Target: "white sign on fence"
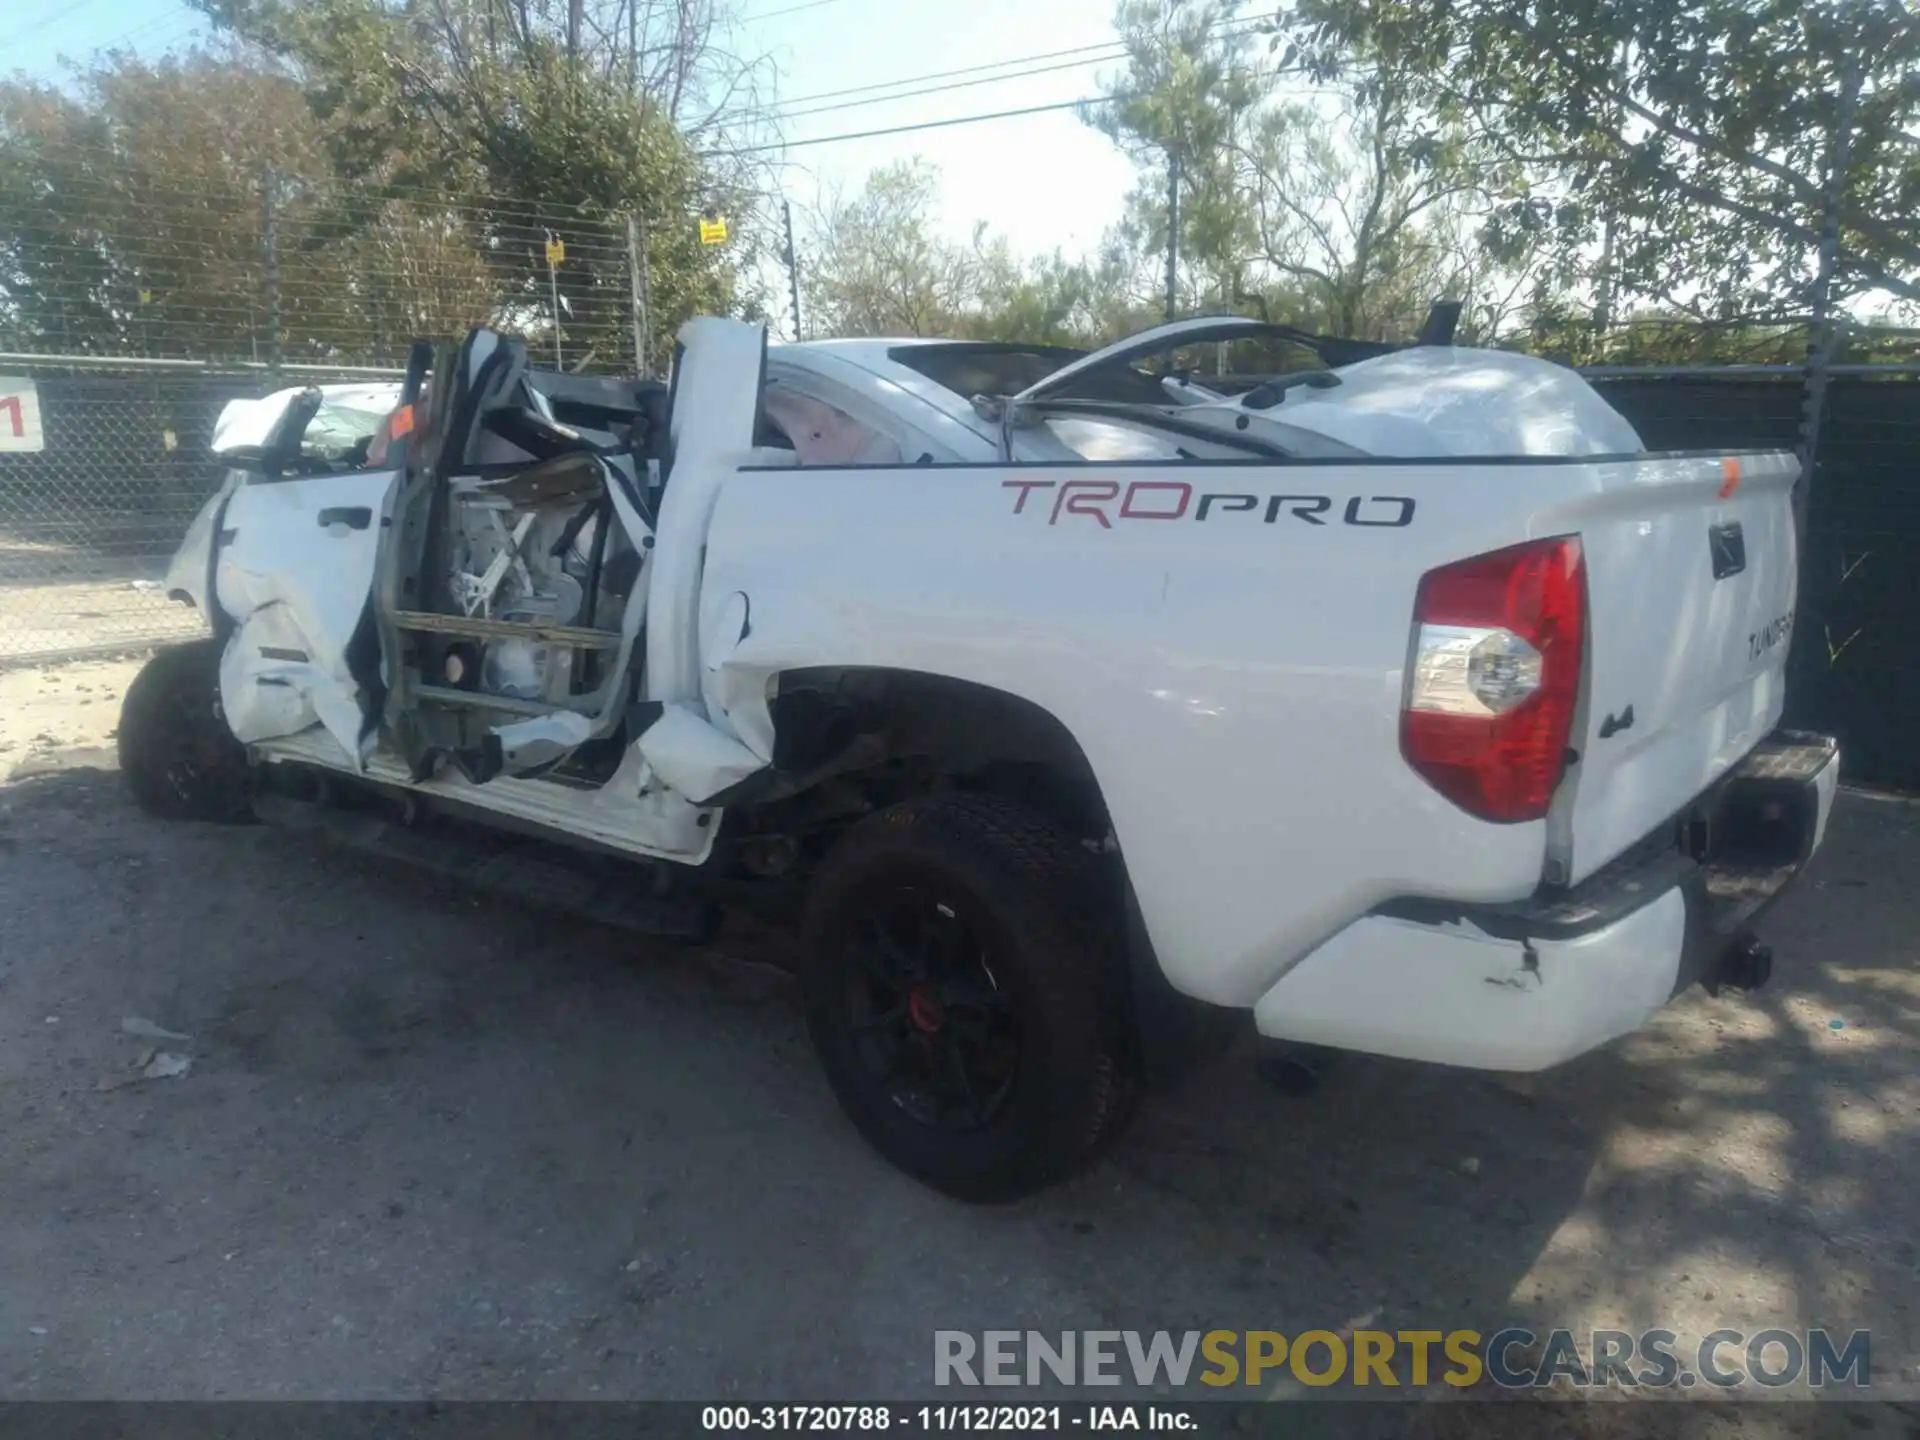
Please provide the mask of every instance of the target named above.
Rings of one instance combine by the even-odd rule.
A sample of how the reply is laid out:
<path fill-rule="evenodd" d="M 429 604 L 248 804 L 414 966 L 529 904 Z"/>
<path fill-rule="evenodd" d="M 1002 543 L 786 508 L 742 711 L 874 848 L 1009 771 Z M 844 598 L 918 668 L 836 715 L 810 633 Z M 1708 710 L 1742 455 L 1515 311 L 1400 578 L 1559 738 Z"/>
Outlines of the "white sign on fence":
<path fill-rule="evenodd" d="M 0 376 L 0 453 L 37 453 L 44 449 L 43 433 L 36 385 L 32 379 Z"/>

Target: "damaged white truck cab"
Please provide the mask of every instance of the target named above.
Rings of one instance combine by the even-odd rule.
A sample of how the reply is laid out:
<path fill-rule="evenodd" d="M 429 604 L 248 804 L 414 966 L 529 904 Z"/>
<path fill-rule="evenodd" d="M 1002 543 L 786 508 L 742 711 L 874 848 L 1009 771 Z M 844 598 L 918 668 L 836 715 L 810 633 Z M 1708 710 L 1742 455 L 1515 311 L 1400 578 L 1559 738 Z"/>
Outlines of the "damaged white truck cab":
<path fill-rule="evenodd" d="M 1820 844 L 1838 773 L 1832 741 L 1778 732 L 1797 579 L 1789 455 L 1654 454 L 1577 374 L 1532 358 L 1428 344 L 1276 375 L 1236 394 L 1141 362 L 1195 345 L 1307 343 L 1296 331 L 1240 319 L 1182 321 L 1093 356 L 987 344 L 857 341 L 769 348 L 760 326 L 708 318 L 683 329 L 670 388 L 531 372 L 521 346 L 479 331 L 454 355 L 422 352 L 359 468 L 302 461 L 298 405 L 195 525 L 174 583 L 213 620 L 213 644 L 164 654 L 129 694 L 122 753 L 137 794 L 161 813 L 285 820 L 652 933 L 701 934 L 720 895 L 801 916 L 809 1025 L 831 1084 L 859 1129 L 898 1166 L 956 1196 L 1005 1198 L 1066 1175 L 1117 1129 L 1137 1081 L 1211 1048 L 1236 1014 L 1272 1039 L 1498 1070 L 1540 1070 L 1631 1030 L 1690 983 L 1756 985 L 1768 967 L 1750 925 Z"/>

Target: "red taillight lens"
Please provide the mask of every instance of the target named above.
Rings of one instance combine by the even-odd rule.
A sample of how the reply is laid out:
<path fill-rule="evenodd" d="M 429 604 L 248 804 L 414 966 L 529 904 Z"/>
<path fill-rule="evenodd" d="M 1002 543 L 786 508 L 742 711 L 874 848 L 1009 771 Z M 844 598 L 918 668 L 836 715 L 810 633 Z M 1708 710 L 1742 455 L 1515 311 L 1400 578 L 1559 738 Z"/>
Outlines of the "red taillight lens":
<path fill-rule="evenodd" d="M 1401 748 L 1409 764 L 1442 794 L 1475 816 L 1505 824 L 1544 817 L 1561 774 L 1578 695 L 1586 614 L 1584 561 L 1579 539 L 1565 537 L 1513 547 L 1434 570 L 1423 577 L 1416 597 L 1413 653 L 1401 723 Z"/>

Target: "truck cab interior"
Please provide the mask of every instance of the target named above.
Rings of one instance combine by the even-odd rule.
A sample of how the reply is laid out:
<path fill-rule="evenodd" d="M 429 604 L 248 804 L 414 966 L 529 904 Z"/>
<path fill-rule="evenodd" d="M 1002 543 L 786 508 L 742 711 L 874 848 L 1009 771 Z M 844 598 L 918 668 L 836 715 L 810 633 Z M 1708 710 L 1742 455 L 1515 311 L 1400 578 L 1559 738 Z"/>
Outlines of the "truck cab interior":
<path fill-rule="evenodd" d="M 593 781 L 602 764 L 567 765 L 577 754 L 618 756 L 636 698 L 644 631 L 645 584 L 662 482 L 669 392 L 657 382 L 557 374 L 530 369 L 524 343 L 480 328 L 430 367 L 437 383 L 421 386 L 420 440 L 407 454 L 393 519 L 396 563 L 382 567 L 389 592 L 379 610 L 389 664 L 384 712 L 391 738 L 418 779 L 449 763 L 476 784 L 504 773 Z"/>

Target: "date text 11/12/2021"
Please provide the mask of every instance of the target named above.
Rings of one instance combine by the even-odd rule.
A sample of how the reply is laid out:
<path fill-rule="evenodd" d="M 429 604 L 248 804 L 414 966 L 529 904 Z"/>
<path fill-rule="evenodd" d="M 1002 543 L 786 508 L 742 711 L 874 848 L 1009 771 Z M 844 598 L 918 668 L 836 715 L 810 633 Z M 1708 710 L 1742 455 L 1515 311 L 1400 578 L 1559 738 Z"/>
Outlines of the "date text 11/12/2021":
<path fill-rule="evenodd" d="M 1147 1431 L 1195 1434 L 1201 1429 L 1196 1407 L 1114 1404 L 1044 1405 L 838 1405 L 778 1404 L 758 1406 L 707 1406 L 702 1409 L 702 1430 L 709 1433 L 750 1432 L 875 1433 L 930 1434 L 953 1433 L 1014 1433 L 1057 1434 L 1075 1431 Z"/>

